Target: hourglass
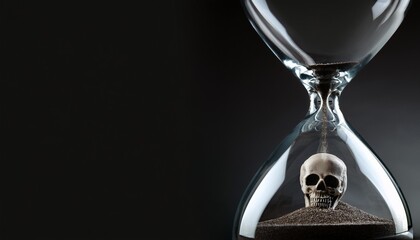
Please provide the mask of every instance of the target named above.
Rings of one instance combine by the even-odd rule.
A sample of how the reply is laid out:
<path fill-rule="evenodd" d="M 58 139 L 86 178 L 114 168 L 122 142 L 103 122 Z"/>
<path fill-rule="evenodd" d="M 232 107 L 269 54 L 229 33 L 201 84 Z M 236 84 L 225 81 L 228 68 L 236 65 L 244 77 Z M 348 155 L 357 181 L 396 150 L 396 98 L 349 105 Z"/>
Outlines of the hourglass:
<path fill-rule="evenodd" d="M 340 110 L 339 101 L 340 94 L 361 68 L 367 64 L 391 37 L 401 23 L 409 4 L 409 0 L 241 0 L 250 21 L 261 37 L 282 63 L 296 75 L 309 93 L 310 105 L 307 115 L 283 141 L 259 170 L 245 192 L 239 205 L 235 219 L 233 239 L 243 240 L 248 239 L 268 240 L 283 239 L 413 239 L 412 226 L 408 206 L 397 184 L 382 162 L 354 130 L 348 124 Z"/>

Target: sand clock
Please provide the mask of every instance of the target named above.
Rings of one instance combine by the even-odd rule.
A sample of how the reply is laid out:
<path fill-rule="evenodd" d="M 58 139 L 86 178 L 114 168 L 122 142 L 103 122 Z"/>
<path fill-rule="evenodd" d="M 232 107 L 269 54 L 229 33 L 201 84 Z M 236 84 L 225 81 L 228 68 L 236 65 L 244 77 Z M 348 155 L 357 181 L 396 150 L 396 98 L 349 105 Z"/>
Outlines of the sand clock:
<path fill-rule="evenodd" d="M 265 240 L 286 239 L 413 239 L 411 220 L 407 204 L 394 179 L 381 161 L 370 148 L 348 124 L 340 110 L 339 101 L 340 94 L 361 68 L 369 62 L 395 32 L 402 21 L 410 0 L 242 0 L 245 11 L 253 26 L 274 53 L 300 80 L 309 93 L 310 105 L 307 115 L 283 141 L 259 170 L 251 182 L 243 196 L 236 215 L 233 238 L 238 240 L 251 239 Z"/>

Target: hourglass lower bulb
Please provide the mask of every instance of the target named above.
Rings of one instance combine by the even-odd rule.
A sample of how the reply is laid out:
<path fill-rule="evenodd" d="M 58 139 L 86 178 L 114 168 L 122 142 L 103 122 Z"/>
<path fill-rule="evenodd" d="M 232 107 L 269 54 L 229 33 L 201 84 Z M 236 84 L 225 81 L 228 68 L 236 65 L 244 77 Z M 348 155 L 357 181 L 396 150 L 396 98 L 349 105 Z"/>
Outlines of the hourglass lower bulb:
<path fill-rule="evenodd" d="M 395 32 L 402 21 L 410 0 L 354 0 L 350 1 L 336 0 L 315 1 L 311 0 L 243 0 L 243 4 L 249 19 L 254 27 L 266 43 L 276 55 L 300 80 L 308 92 L 310 100 L 309 110 L 306 116 L 283 141 L 259 170 L 251 182 L 243 196 L 236 214 L 233 238 L 238 240 L 255 239 L 263 240 L 288 239 L 413 239 L 411 221 L 407 204 L 394 179 L 381 161 L 355 131 L 347 123 L 339 107 L 339 97 L 345 87 L 362 67 L 367 64 Z"/>

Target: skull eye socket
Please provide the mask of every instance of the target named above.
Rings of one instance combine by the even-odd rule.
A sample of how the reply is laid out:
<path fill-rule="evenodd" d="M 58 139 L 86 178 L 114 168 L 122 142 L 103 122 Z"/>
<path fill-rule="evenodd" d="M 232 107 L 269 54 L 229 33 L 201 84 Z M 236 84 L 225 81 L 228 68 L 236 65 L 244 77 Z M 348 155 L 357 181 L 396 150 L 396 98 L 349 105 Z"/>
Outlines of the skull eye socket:
<path fill-rule="evenodd" d="M 306 180 L 306 185 L 310 186 L 315 185 L 317 184 L 319 180 L 319 176 L 315 174 L 309 174 L 311 175 L 307 176 L 305 182 Z"/>
<path fill-rule="evenodd" d="M 335 188 L 338 187 L 339 183 L 339 181 L 336 177 L 329 175 L 327 176 L 326 176 L 324 180 L 327 187 Z"/>

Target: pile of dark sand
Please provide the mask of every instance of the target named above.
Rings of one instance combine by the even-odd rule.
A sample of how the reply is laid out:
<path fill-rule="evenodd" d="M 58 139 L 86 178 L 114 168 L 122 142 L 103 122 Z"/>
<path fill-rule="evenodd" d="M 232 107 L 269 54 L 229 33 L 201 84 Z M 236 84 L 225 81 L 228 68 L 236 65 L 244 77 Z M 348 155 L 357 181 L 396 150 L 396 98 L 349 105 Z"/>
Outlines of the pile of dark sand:
<path fill-rule="evenodd" d="M 354 239 L 358 240 L 363 239 L 373 239 L 385 236 L 391 236 L 395 234 L 395 228 L 394 223 L 390 220 L 378 217 L 370 214 L 343 202 L 339 202 L 335 210 L 329 209 L 324 209 L 313 207 L 302 208 L 278 218 L 260 222 L 257 227 L 255 240 L 267 240 L 286 239 L 290 240 L 297 239 Z"/>

